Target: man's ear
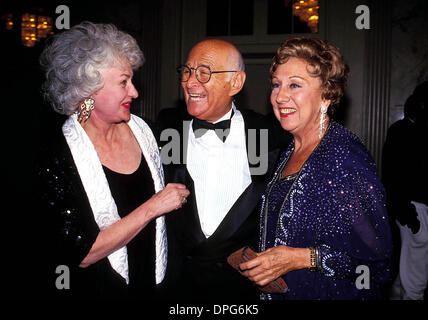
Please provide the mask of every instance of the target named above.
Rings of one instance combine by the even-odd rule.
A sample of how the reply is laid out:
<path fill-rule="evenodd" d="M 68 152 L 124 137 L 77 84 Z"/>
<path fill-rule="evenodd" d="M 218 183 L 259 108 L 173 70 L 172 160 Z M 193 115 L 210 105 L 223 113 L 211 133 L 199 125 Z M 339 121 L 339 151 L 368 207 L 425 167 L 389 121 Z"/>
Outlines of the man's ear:
<path fill-rule="evenodd" d="M 246 79 L 246 75 L 245 71 L 238 71 L 233 75 L 231 80 L 230 81 L 230 91 L 229 96 L 233 96 L 240 92 L 242 89 L 244 85 Z"/>

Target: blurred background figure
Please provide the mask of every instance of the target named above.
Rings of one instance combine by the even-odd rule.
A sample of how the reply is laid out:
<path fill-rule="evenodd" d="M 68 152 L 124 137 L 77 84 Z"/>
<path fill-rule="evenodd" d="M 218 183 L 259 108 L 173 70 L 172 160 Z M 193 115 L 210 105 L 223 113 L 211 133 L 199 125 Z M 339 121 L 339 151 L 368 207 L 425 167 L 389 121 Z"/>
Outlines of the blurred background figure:
<path fill-rule="evenodd" d="M 418 86 L 407 99 L 404 106 L 404 118 L 392 124 L 388 131 L 383 151 L 382 168 L 382 177 L 387 193 L 387 206 L 391 221 L 391 227 L 393 231 L 395 248 L 393 261 L 395 272 L 397 276 L 393 286 L 391 299 L 403 299 L 420 300 L 424 298 L 424 291 L 427 287 L 428 269 L 428 169 L 427 143 L 428 139 L 427 102 L 428 82 L 426 81 Z"/>

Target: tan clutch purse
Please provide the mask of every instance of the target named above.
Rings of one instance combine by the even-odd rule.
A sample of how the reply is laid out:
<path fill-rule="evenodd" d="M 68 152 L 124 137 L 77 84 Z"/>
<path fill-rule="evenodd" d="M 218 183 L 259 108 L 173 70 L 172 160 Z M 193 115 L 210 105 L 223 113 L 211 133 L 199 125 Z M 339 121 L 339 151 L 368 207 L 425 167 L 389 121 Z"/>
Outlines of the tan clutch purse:
<path fill-rule="evenodd" d="M 239 265 L 244 262 L 248 261 L 258 256 L 250 247 L 246 246 L 236 251 L 230 255 L 227 259 L 228 262 L 232 267 L 240 272 Z M 266 293 L 284 293 L 288 291 L 288 287 L 284 280 L 280 277 L 270 282 L 270 283 L 265 286 L 258 288 L 262 291 Z"/>

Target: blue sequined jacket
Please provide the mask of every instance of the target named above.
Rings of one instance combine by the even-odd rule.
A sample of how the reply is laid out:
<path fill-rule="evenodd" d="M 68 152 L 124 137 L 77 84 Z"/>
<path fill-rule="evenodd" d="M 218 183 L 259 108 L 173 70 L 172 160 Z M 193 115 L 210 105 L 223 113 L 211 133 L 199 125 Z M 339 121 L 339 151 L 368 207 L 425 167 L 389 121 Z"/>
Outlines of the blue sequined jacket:
<path fill-rule="evenodd" d="M 325 135 L 292 182 L 284 185 L 284 189 L 274 187 L 279 181 L 282 171 L 294 149 L 293 141 L 282 155 L 277 169 L 264 194 L 261 213 L 260 250 L 279 245 L 301 248 L 316 246 L 320 247 L 322 264 L 317 272 L 304 269 L 292 271 L 283 276 L 290 290 L 283 295 L 269 295 L 262 298 L 309 299 L 376 299 L 380 297 L 380 284 L 389 279 L 389 267 L 392 245 L 383 187 L 377 176 L 375 163 L 364 146 L 354 134 L 340 125 L 332 121 Z"/>

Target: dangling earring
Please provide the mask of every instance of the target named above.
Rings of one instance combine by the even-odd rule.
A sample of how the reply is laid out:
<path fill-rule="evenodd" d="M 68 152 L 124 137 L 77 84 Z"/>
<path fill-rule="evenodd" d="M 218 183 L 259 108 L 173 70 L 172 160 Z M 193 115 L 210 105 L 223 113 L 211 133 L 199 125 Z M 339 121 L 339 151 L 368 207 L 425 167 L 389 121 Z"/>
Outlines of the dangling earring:
<path fill-rule="evenodd" d="M 78 120 L 80 124 L 83 120 L 85 123 L 90 116 L 91 112 L 94 108 L 94 99 L 92 98 L 88 98 L 86 99 L 85 99 L 81 105 L 80 105 L 78 113 Z"/>
<path fill-rule="evenodd" d="M 320 110 L 320 118 L 319 135 L 320 140 L 321 138 L 325 128 L 325 123 L 326 115 L 328 107 L 323 105 Z"/>

